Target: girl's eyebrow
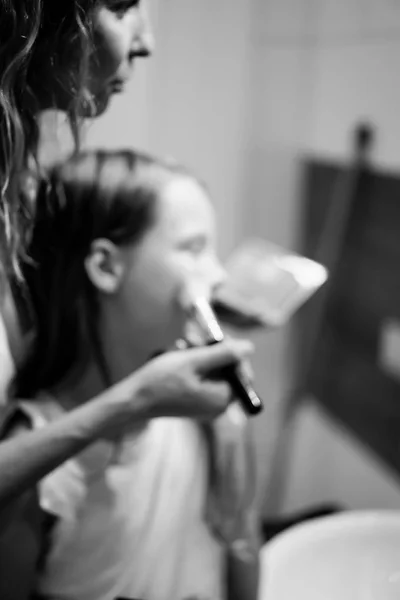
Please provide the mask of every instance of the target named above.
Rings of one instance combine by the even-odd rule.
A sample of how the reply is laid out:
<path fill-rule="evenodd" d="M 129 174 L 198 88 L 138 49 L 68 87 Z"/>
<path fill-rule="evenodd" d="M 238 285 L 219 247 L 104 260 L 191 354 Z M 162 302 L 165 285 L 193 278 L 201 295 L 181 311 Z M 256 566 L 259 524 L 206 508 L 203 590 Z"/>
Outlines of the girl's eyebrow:
<path fill-rule="evenodd" d="M 189 232 L 187 233 L 182 235 L 182 240 L 185 242 L 205 242 L 207 241 L 209 236 L 208 237 L 205 233 L 191 232 L 193 233 Z"/>
<path fill-rule="evenodd" d="M 208 243 L 208 237 L 204 234 L 191 234 L 193 235 L 188 234 L 183 236 L 178 242 L 178 247 L 185 248 L 199 247 L 200 250 L 206 247 Z"/>

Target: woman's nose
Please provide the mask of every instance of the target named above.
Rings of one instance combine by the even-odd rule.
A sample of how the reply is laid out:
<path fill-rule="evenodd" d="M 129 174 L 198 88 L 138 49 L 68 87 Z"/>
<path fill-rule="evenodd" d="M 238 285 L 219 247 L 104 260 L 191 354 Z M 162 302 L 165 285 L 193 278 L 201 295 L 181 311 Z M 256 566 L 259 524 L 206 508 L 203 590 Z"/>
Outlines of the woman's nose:
<path fill-rule="evenodd" d="M 146 11 L 142 6 L 139 16 L 140 21 L 135 28 L 135 34 L 132 41 L 130 56 L 131 59 L 138 57 L 148 57 L 154 52 L 154 38 L 150 21 L 150 20 Z"/>

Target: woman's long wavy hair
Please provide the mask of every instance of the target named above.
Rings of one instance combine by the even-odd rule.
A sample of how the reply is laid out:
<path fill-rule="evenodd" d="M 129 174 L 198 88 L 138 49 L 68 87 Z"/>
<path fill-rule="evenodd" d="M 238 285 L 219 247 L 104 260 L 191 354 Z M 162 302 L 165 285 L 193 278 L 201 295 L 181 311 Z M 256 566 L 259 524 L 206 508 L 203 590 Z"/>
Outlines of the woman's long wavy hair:
<path fill-rule="evenodd" d="M 92 16 L 98 0 L 0 0 L 0 221 L 1 261 L 11 274 L 19 274 L 19 258 L 23 253 L 27 229 L 32 219 L 32 204 L 23 188 L 21 175 L 27 168 L 28 160 L 36 159 L 39 134 L 36 117 L 40 108 L 39 98 L 45 97 L 51 102 L 55 87 L 63 87 L 75 98 L 67 110 L 77 146 L 79 139 L 79 115 L 81 108 L 90 99 L 85 86 L 92 46 Z"/>
<path fill-rule="evenodd" d="M 89 255 L 92 242 L 99 238 L 105 238 L 120 246 L 138 243 L 154 221 L 157 201 L 162 186 L 173 176 L 191 176 L 183 168 L 130 150 L 108 151 L 97 150 L 79 153 L 51 170 L 39 185 L 36 201 L 36 218 L 27 250 L 29 257 L 20 263 L 33 311 L 35 336 L 25 360 L 18 370 L 12 391 L 14 397 L 31 398 L 44 390 L 50 390 L 80 375 L 90 360 L 95 360 L 108 386 L 107 367 L 104 360 L 98 330 L 98 293 L 88 278 L 84 259 Z"/>

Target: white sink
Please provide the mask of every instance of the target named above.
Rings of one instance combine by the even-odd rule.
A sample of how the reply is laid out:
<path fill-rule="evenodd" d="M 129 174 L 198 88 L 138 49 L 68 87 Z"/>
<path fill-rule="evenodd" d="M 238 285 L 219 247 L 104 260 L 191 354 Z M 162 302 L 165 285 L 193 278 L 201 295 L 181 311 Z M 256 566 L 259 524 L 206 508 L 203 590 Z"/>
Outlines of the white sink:
<path fill-rule="evenodd" d="M 262 552 L 262 573 L 259 600 L 400 600 L 400 511 L 350 511 L 310 521 L 296 526 L 282 533 L 265 546 Z"/>

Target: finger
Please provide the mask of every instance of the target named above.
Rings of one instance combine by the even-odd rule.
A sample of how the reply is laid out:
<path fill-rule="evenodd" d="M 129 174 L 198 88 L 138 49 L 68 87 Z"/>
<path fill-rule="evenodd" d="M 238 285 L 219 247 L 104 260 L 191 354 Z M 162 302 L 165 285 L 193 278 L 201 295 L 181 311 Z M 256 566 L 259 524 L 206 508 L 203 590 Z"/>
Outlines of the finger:
<path fill-rule="evenodd" d="M 207 405 L 208 409 L 206 411 L 211 417 L 217 416 L 224 412 L 232 400 L 232 395 L 230 385 L 224 381 L 216 381 L 206 380 L 202 382 L 200 395 L 203 400 L 202 404 L 204 405 L 204 398 L 207 398 Z"/>
<path fill-rule="evenodd" d="M 240 369 L 251 382 L 254 382 L 255 375 L 254 374 L 254 370 L 250 362 L 247 358 L 246 358 L 242 360 L 240 365 Z"/>
<path fill-rule="evenodd" d="M 250 360 L 246 357 L 241 360 L 240 361 L 240 369 L 246 376 L 249 380 L 253 382 L 254 380 L 254 371 L 251 364 Z M 229 342 L 236 339 L 229 335 L 228 335 L 224 332 L 224 340 Z"/>
<path fill-rule="evenodd" d="M 235 425 L 235 427 L 245 427 L 248 422 L 248 416 L 243 407 L 240 401 L 234 399 L 227 408 L 227 417 L 231 423 Z"/>
<path fill-rule="evenodd" d="M 252 343 L 246 340 L 231 340 L 204 347 L 191 349 L 187 351 L 189 357 L 189 352 L 192 362 L 198 372 L 203 373 L 220 368 L 239 361 L 245 358 L 254 351 L 254 347 Z"/>

